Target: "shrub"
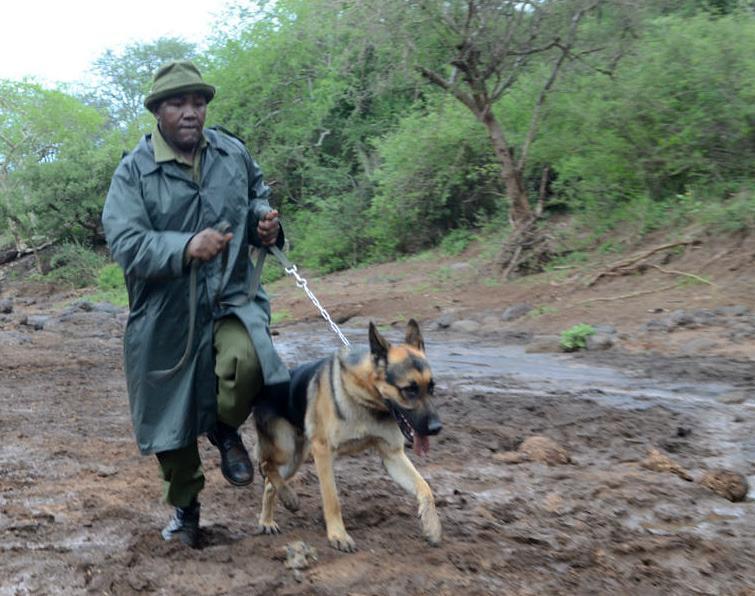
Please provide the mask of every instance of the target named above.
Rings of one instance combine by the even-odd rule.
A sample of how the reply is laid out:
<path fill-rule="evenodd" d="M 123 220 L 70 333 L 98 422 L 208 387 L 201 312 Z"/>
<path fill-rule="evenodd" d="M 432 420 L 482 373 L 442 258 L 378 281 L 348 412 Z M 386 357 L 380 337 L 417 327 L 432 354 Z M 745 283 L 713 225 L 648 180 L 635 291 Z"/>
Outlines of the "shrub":
<path fill-rule="evenodd" d="M 473 239 L 473 235 L 471 231 L 466 229 L 457 229 L 452 231 L 444 237 L 440 244 L 440 248 L 443 253 L 449 256 L 455 256 L 461 254 L 467 247 Z"/>
<path fill-rule="evenodd" d="M 76 288 L 82 288 L 94 285 L 98 278 L 99 272 L 105 262 L 105 257 L 85 246 L 74 242 L 62 244 L 50 260 L 51 271 L 44 277 L 49 281 L 66 284 Z"/>
<path fill-rule="evenodd" d="M 587 345 L 586 341 L 589 336 L 595 334 L 595 330 L 592 325 L 581 323 L 574 326 L 566 330 L 561 333 L 560 345 L 563 350 L 569 352 L 587 348 Z"/>

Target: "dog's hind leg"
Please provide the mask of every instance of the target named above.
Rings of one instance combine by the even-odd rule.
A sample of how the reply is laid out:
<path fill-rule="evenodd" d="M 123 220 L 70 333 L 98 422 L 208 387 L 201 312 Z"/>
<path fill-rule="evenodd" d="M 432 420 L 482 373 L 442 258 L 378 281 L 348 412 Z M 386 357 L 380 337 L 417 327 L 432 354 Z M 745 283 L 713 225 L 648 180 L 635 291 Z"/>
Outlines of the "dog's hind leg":
<path fill-rule="evenodd" d="M 424 536 L 431 545 L 436 546 L 441 542 L 441 525 L 436 509 L 433 494 L 428 484 L 418 472 L 401 448 L 395 448 L 382 443 L 379 448 L 383 463 L 390 476 L 406 491 L 417 498 L 419 515 Z"/>
<path fill-rule="evenodd" d="M 282 503 L 289 511 L 296 512 L 299 508 L 299 500 L 296 493 L 286 482 L 281 476 L 278 467 L 275 463 L 271 463 L 263 467 L 263 473 L 266 478 L 266 482 L 270 482 Z"/>
<path fill-rule="evenodd" d="M 314 439 L 311 448 L 319 480 L 323 505 L 323 509 L 328 539 L 331 546 L 345 552 L 355 552 L 356 544 L 346 531 L 342 517 L 340 504 L 338 498 L 333 468 L 333 454 L 328 444 L 321 440 Z"/>

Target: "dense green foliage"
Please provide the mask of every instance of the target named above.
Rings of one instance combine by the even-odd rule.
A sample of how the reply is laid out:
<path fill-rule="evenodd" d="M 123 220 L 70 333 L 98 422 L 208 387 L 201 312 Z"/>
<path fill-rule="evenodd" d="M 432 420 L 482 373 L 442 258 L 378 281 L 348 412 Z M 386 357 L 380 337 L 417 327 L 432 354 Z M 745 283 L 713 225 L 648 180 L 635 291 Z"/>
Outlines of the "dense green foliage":
<path fill-rule="evenodd" d="M 417 65 L 451 76 L 452 41 L 432 19 L 445 10 L 463 10 L 464 2 L 424 2 L 389 1 L 379 4 L 317 0 L 278 0 L 234 7 L 208 48 L 201 50 L 178 39 L 165 39 L 107 52 L 92 66 L 101 79 L 97 89 L 76 96 L 27 82 L 0 81 L 0 238 L 11 238 L 20 248 L 61 240 L 92 245 L 102 241 L 98 220 L 111 175 L 122 152 L 153 125 L 151 117 L 140 108 L 150 72 L 166 58 L 195 58 L 218 93 L 210 108 L 208 124 L 221 124 L 244 139 L 273 187 L 275 204 L 281 209 L 294 260 L 307 267 L 334 270 L 417 251 L 440 243 L 447 252 L 462 250 L 476 230 L 503 232 L 508 204 L 499 162 L 485 128 L 463 104 L 421 77 Z M 539 198 L 542 173 L 547 166 L 546 208 L 572 211 L 598 237 L 606 229 L 626 222 L 637 235 L 666 224 L 696 219 L 729 231 L 755 226 L 755 17 L 746 2 L 732 0 L 656 0 L 634 14 L 630 32 L 620 38 L 614 34 L 622 20 L 610 3 L 584 21 L 583 37 L 602 51 L 569 61 L 548 93 L 523 171 L 524 184 L 533 205 Z M 516 158 L 525 143 L 537 101 L 551 67 L 546 56 L 531 59 L 492 109 Z"/>

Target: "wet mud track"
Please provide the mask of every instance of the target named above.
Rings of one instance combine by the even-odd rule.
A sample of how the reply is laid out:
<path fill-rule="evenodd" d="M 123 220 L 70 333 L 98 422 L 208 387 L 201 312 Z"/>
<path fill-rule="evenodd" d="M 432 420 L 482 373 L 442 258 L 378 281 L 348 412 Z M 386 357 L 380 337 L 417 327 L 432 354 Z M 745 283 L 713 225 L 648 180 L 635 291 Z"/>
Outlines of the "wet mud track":
<path fill-rule="evenodd" d="M 423 542 L 414 501 L 390 481 L 374 453 L 338 459 L 335 466 L 345 523 L 360 550 L 349 556 L 327 546 L 314 467 L 306 463 L 294 483 L 302 505 L 293 515 L 278 505 L 279 536 L 255 536 L 261 493 L 259 477 L 249 489 L 232 488 L 221 478 L 217 454 L 204 438 L 199 441 L 208 483 L 202 495 L 203 548 L 195 551 L 162 541 L 158 533 L 170 512 L 160 501 L 161 486 L 154 458 L 140 458 L 133 443 L 121 364 L 121 324 L 116 316 L 82 313 L 42 331 L 4 333 L 0 348 L 0 594 L 490 594 L 752 594 L 755 589 L 753 500 L 733 504 L 697 483 L 639 466 L 651 447 L 668 454 L 695 478 L 708 468 L 727 467 L 754 478 L 753 433 L 755 414 L 747 362 L 728 362 L 724 376 L 707 375 L 705 362 L 688 359 L 680 366 L 648 367 L 636 358 L 611 352 L 596 362 L 570 356 L 527 354 L 521 346 L 504 346 L 430 333 L 427 338 L 444 428 L 425 459 L 409 454 L 433 489 L 443 527 L 443 543 L 436 549 Z M 321 356 L 338 346 L 321 326 L 283 328 L 276 341 L 290 364 Z M 572 463 L 555 466 L 528 460 L 513 464 L 510 454 L 532 435 L 547 436 L 568 452 Z M 285 546 L 300 539 L 317 550 L 317 560 L 296 574 L 285 565 Z M 246 444 L 255 442 L 250 425 L 244 426 Z M 740 390 L 743 400 L 720 399 Z M 347 330 L 353 339 L 365 332 Z"/>

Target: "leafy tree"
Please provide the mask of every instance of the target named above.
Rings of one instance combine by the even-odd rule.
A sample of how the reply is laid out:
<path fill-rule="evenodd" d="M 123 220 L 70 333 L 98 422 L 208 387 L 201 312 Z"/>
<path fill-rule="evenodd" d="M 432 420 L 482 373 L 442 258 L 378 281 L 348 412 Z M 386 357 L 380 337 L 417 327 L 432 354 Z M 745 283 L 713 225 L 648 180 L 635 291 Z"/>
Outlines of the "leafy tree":
<path fill-rule="evenodd" d="M 50 240 L 96 236 L 100 212 L 109 180 L 118 158 L 120 140 L 112 133 L 103 133 L 105 117 L 96 110 L 61 92 L 48 90 L 34 83 L 1 81 L 0 86 L 0 214 L 8 224 L 18 248 Z"/>
<path fill-rule="evenodd" d="M 655 19 L 646 25 L 646 32 L 630 58 L 621 63 L 612 79 L 586 75 L 572 78 L 553 99 L 550 116 L 542 133 L 549 139 L 533 149 L 536 158 L 553 164 L 559 175 L 557 190 L 572 199 L 574 207 L 590 205 L 602 214 L 633 197 L 646 196 L 656 202 L 704 188 L 710 197 L 716 190 L 735 191 L 752 178 L 755 157 L 755 20 L 735 15 L 711 19 L 707 14 L 692 17 L 672 16 Z"/>
<path fill-rule="evenodd" d="M 127 46 L 120 51 L 109 49 L 93 62 L 92 70 L 102 83 L 91 93 L 94 100 L 106 106 L 114 122 L 125 127 L 139 120 L 144 114 L 143 100 L 149 90 L 154 72 L 163 64 L 173 60 L 189 60 L 197 58 L 197 50 L 195 44 L 187 42 L 179 38 L 161 38 L 149 43 L 139 42 Z"/>
<path fill-rule="evenodd" d="M 420 0 L 411 2 L 396 2 L 391 5 L 407 25 L 402 30 L 405 39 L 410 40 L 415 23 L 430 22 L 438 33 L 424 49 L 416 53 L 417 68 L 427 81 L 448 93 L 466 107 L 484 127 L 498 162 L 509 203 L 509 218 L 515 232 L 514 241 L 502 256 L 502 264 L 507 266 L 507 274 L 517 265 L 522 246 L 537 244 L 535 223 L 542 209 L 533 211 L 525 179 L 530 150 L 540 128 L 544 105 L 564 67 L 573 62 L 589 63 L 595 68 L 609 70 L 616 58 L 615 54 L 603 65 L 596 65 L 594 56 L 603 48 L 593 36 L 582 34 L 589 24 L 598 17 L 598 10 L 609 3 L 602 0 L 512 1 L 488 0 Z M 520 77 L 534 69 L 543 73 L 539 91 L 531 101 L 530 121 L 523 138 L 516 144 L 493 107 L 515 88 Z"/>

